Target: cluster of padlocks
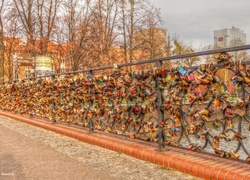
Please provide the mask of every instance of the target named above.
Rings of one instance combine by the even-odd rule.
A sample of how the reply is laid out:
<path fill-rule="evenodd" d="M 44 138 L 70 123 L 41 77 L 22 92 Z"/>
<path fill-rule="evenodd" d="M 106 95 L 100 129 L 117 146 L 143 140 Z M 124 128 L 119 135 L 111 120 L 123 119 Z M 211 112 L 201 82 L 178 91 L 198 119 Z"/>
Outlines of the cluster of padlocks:
<path fill-rule="evenodd" d="M 221 53 L 217 58 L 218 64 L 203 64 L 195 68 L 189 68 L 178 66 L 174 68 L 168 69 L 162 66 L 148 70 L 133 72 L 118 67 L 114 68 L 114 73 L 93 75 L 92 73 L 85 74 L 81 73 L 53 76 L 46 78 L 40 78 L 10 82 L 5 83 L 1 85 L 0 102 L 2 110 L 24 115 L 40 117 L 49 119 L 54 122 L 71 123 L 89 128 L 91 132 L 97 130 L 124 135 L 149 141 L 157 141 L 161 145 L 185 146 L 180 141 L 186 137 L 188 144 L 187 149 L 194 151 L 204 151 L 208 144 L 214 149 L 214 152 L 222 157 L 238 159 L 239 157 L 238 151 L 241 147 L 247 156 L 247 162 L 250 163 L 250 155 L 244 143 L 248 137 L 242 133 L 242 129 L 250 131 L 250 97 L 249 93 L 250 79 L 250 69 L 238 62 L 234 63 L 228 53 Z M 231 147 L 231 150 L 225 150 L 221 148 L 220 143 L 234 141 L 238 141 L 237 147 Z M 233 85 L 234 93 L 228 91 L 229 82 Z M 203 145 L 196 143 L 202 139 Z M 212 128 L 218 130 L 215 132 L 211 131 Z M 225 76 L 232 73 L 231 77 Z M 222 76 L 218 73 L 223 71 Z M 160 113 L 161 117 L 157 117 Z"/>

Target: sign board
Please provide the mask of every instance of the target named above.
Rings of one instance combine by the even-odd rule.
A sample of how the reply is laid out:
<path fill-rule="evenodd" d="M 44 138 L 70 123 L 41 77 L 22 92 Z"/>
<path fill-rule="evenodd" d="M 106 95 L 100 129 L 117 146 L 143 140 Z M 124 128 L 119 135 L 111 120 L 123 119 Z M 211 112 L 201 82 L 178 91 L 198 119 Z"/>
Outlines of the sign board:
<path fill-rule="evenodd" d="M 33 66 L 33 63 L 27 63 L 23 62 L 19 63 L 18 61 L 18 66 Z"/>
<path fill-rule="evenodd" d="M 17 59 L 13 61 L 13 65 L 16 66 L 33 66 L 33 59 L 29 59 L 25 58 L 26 59 Z"/>
<path fill-rule="evenodd" d="M 36 66 L 36 70 L 48 71 L 52 71 L 52 58 L 44 56 L 37 56 L 35 59 Z"/>
<path fill-rule="evenodd" d="M 218 40 L 219 41 L 223 41 L 223 37 L 219 37 Z"/>
<path fill-rule="evenodd" d="M 32 63 L 33 61 L 33 59 L 17 59 L 17 62 L 20 63 Z"/>
<path fill-rule="evenodd" d="M 35 67 L 37 76 L 43 76 L 41 75 L 51 74 L 52 72 L 52 65 L 53 67 L 52 62 L 53 62 L 51 57 L 43 56 L 38 56 L 35 58 L 35 62 L 36 66 Z"/>

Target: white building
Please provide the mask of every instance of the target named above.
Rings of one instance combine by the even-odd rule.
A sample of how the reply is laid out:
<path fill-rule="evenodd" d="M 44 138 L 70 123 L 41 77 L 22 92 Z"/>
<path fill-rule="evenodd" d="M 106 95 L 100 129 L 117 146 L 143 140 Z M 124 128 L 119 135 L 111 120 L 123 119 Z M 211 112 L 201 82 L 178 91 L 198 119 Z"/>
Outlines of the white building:
<path fill-rule="evenodd" d="M 246 44 L 246 33 L 244 33 L 242 29 L 241 31 L 240 29 L 233 26 L 232 27 L 231 29 L 228 28 L 219 30 L 215 30 L 214 33 L 214 46 L 217 47 L 223 48 L 235 46 L 244 45 Z"/>

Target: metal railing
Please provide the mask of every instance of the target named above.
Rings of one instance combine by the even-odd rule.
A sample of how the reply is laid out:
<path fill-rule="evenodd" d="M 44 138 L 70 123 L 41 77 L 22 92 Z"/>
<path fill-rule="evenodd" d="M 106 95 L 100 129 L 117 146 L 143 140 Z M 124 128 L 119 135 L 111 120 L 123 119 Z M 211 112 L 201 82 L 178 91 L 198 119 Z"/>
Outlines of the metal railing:
<path fill-rule="evenodd" d="M 108 133 L 114 133 L 148 141 L 158 142 L 159 150 L 163 150 L 167 145 L 180 147 L 195 151 L 202 151 L 212 152 L 226 158 L 245 159 L 249 164 L 250 158 L 249 148 L 250 128 L 250 97 L 249 93 L 250 79 L 250 70 L 246 66 L 250 61 L 233 62 L 228 52 L 250 49 L 250 45 L 199 52 L 189 54 L 146 60 L 130 63 L 120 64 L 115 68 L 111 66 L 92 68 L 84 70 L 50 75 L 34 78 L 25 79 L 21 81 L 11 81 L 1 84 L 0 102 L 2 110 L 20 114 L 50 119 L 54 123 L 71 123 L 89 128 L 90 133 L 99 130 Z M 213 54 L 220 53 L 217 58 L 218 64 L 209 64 L 184 68 L 180 66 L 169 69 L 163 66 L 163 61 Z M 140 65 L 147 63 L 156 63 L 155 68 L 149 70 L 133 72 L 126 71 L 120 67 Z M 93 75 L 92 71 L 114 69 L 111 74 Z"/>

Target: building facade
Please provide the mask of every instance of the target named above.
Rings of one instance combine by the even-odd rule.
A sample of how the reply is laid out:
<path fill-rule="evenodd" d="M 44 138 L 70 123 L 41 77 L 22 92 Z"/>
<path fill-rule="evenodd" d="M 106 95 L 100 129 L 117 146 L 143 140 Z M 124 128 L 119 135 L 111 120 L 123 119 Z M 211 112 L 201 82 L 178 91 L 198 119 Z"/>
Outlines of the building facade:
<path fill-rule="evenodd" d="M 229 28 L 217 30 L 214 31 L 214 47 L 221 48 L 231 47 L 234 46 L 245 45 L 246 43 L 246 33 L 244 33 L 244 31 L 236 27 L 232 26 L 233 27 Z"/>

